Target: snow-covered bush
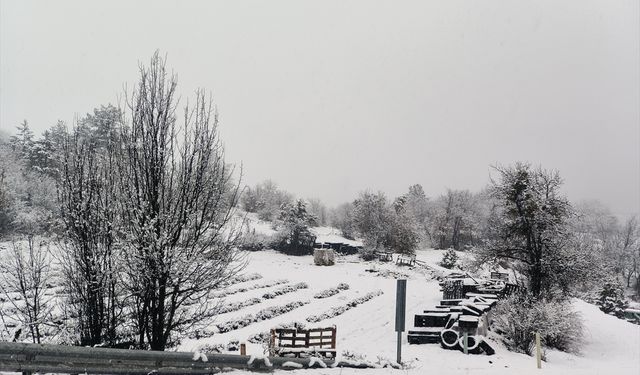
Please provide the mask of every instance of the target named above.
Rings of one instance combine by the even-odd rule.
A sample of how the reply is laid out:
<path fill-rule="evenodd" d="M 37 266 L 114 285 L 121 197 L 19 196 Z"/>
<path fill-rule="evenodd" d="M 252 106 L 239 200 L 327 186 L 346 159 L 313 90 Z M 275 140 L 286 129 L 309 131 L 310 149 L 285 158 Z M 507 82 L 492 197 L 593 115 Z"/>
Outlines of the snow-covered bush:
<path fill-rule="evenodd" d="M 237 311 L 246 307 L 254 305 L 260 303 L 262 300 L 259 298 L 253 298 L 240 302 L 232 303 L 225 305 L 221 306 L 218 310 L 218 314 L 222 314 L 230 312 Z"/>
<path fill-rule="evenodd" d="M 250 290 L 261 289 L 288 283 L 288 280 L 284 279 L 280 279 L 282 280 L 278 280 L 266 283 L 259 284 L 255 285 L 251 285 L 246 287 L 242 287 L 234 289 L 229 289 L 219 292 L 212 294 L 212 298 L 220 298 L 239 293 L 243 293 Z"/>
<path fill-rule="evenodd" d="M 450 248 L 443 254 L 443 255 L 442 259 L 439 264 L 441 266 L 448 269 L 452 269 L 456 267 L 458 260 L 458 256 L 454 249 Z"/>
<path fill-rule="evenodd" d="M 583 324 L 579 313 L 573 310 L 569 302 L 561 301 L 536 300 L 528 296 L 520 296 L 516 295 L 499 302 L 494 310 L 491 325 L 495 332 L 502 335 L 507 346 L 512 350 L 528 354 L 532 354 L 534 350 L 535 338 L 534 333 L 539 331 L 544 346 L 567 352 L 578 353 L 583 343 Z"/>
<path fill-rule="evenodd" d="M 314 295 L 314 298 L 319 299 L 327 298 L 337 294 L 341 292 L 340 291 L 349 289 L 349 285 L 345 283 L 341 283 L 335 288 L 330 288 L 319 292 Z"/>
<path fill-rule="evenodd" d="M 272 299 L 278 296 L 290 293 L 297 290 L 302 289 L 306 289 L 308 288 L 308 284 L 304 282 L 301 282 L 294 285 L 289 285 L 273 291 L 263 294 L 262 298 L 265 299 Z"/>
<path fill-rule="evenodd" d="M 225 322 L 215 325 L 220 333 L 224 333 L 245 327 L 257 322 L 271 319 L 277 316 L 284 314 L 309 303 L 309 301 L 296 301 L 280 306 L 274 306 L 261 310 L 257 313 L 248 315 L 235 320 Z"/>
<path fill-rule="evenodd" d="M 253 233 L 248 233 L 243 236 L 241 243 L 238 247 L 242 250 L 251 251 L 259 251 L 267 249 L 272 247 L 274 241 L 273 237 L 265 234 L 251 232 Z"/>
<path fill-rule="evenodd" d="M 238 351 L 240 347 L 240 343 L 239 340 L 231 340 L 228 344 L 227 342 L 226 349 L 228 351 Z"/>
<path fill-rule="evenodd" d="M 361 297 L 355 299 L 351 301 L 344 305 L 340 306 L 334 307 L 328 310 L 321 314 L 316 315 L 308 316 L 305 321 L 313 323 L 332 318 L 340 315 L 349 310 L 378 296 L 383 294 L 382 290 L 378 290 L 373 292 L 370 292 Z"/>
<path fill-rule="evenodd" d="M 624 296 L 624 287 L 617 281 L 612 281 L 604 283 L 604 284 L 599 292 L 599 297 L 597 303 L 601 310 L 605 313 L 622 317 L 624 316 L 624 311 L 629 305 Z"/>
<path fill-rule="evenodd" d="M 373 260 L 376 258 L 376 254 L 378 250 L 376 246 L 371 244 L 370 240 L 365 239 L 364 244 L 364 246 L 358 250 L 359 255 L 363 260 L 368 261 Z"/>
<path fill-rule="evenodd" d="M 338 289 L 334 288 L 328 288 L 330 289 L 323 290 L 315 294 L 314 297 L 316 299 L 322 299 L 330 297 L 339 293 L 340 292 Z"/>
<path fill-rule="evenodd" d="M 257 280 L 263 278 L 263 276 L 259 274 L 255 273 L 251 274 L 245 275 L 240 275 L 230 278 L 226 283 L 226 284 L 231 285 L 244 282 Z"/>

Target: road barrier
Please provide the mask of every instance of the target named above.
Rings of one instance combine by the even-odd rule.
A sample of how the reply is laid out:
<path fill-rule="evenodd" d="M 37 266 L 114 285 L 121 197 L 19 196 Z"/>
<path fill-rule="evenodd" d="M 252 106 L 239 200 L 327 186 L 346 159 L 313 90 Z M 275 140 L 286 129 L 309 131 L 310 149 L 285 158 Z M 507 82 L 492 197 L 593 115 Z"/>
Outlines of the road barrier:
<path fill-rule="evenodd" d="M 165 374 L 210 374 L 219 372 L 225 369 L 241 369 L 255 371 L 268 371 L 276 369 L 288 369 L 293 370 L 305 368 L 338 367 L 367 368 L 369 364 L 344 361 L 329 360 L 313 357 L 305 358 L 270 357 L 190 352 L 170 352 L 82 347 L 42 344 L 35 344 L 0 342 L 0 371 L 30 374 L 35 372 L 46 373 L 89 374 Z"/>

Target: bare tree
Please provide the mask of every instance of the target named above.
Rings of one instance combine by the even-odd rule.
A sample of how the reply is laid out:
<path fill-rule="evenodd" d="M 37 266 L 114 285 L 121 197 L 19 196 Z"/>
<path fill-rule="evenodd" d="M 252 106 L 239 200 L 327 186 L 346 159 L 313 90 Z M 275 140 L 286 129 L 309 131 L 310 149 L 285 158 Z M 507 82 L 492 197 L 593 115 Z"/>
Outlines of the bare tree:
<path fill-rule="evenodd" d="M 27 328 L 34 343 L 40 343 L 42 335 L 41 328 L 51 312 L 50 301 L 45 295 L 46 282 L 49 278 L 50 266 L 50 260 L 48 247 L 42 244 L 36 244 L 33 237 L 27 237 L 25 249 L 22 243 L 12 242 L 8 254 L 2 257 L 0 264 L 0 286 L 3 292 L 12 305 L 15 311 L 11 316 Z"/>
<path fill-rule="evenodd" d="M 440 197 L 436 202 L 433 221 L 434 226 L 433 230 L 436 248 L 444 249 L 451 247 L 457 250 L 461 250 L 468 245 L 475 245 L 477 241 L 477 236 L 478 224 L 481 220 L 478 205 L 478 197 L 467 190 L 454 190 L 448 189 L 446 194 Z"/>
<path fill-rule="evenodd" d="M 119 213 L 123 220 L 124 240 L 132 246 L 123 252 L 127 287 L 132 298 L 132 306 L 139 345 L 162 351 L 170 342 L 172 332 L 183 330 L 200 323 L 213 314 L 207 295 L 242 267 L 236 245 L 241 227 L 233 225 L 234 212 L 240 195 L 239 182 L 234 183 L 232 176 L 233 168 L 226 164 L 217 129 L 218 119 L 212 104 L 203 91 L 197 91 L 194 104 L 185 106 L 182 125 L 178 126 L 176 115 L 176 77 L 166 73 L 165 62 L 156 52 L 149 66 L 140 68 L 140 79 L 135 90 L 126 98 L 131 120 L 122 130 L 123 154 L 118 168 L 121 190 L 119 202 Z"/>
<path fill-rule="evenodd" d="M 617 252 L 619 261 L 618 262 L 622 275 L 625 279 L 627 287 L 631 287 L 631 282 L 635 277 L 636 283 L 636 295 L 640 290 L 640 279 L 640 230 L 636 217 L 630 217 L 619 230 L 617 238 Z"/>
<path fill-rule="evenodd" d="M 118 144 L 113 142 L 104 144 L 99 148 L 94 139 L 81 136 L 80 128 L 75 127 L 72 135 L 68 136 L 63 146 L 63 159 L 59 191 L 62 218 L 65 225 L 65 241 L 60 244 L 63 248 L 60 258 L 65 285 L 70 297 L 68 303 L 77 316 L 78 321 L 79 345 L 90 345 L 105 344 L 112 347 L 117 341 L 116 329 L 119 325 L 122 311 L 118 283 L 117 244 L 116 231 L 118 227 L 115 205 L 117 197 L 114 187 L 117 179 L 113 172 Z"/>

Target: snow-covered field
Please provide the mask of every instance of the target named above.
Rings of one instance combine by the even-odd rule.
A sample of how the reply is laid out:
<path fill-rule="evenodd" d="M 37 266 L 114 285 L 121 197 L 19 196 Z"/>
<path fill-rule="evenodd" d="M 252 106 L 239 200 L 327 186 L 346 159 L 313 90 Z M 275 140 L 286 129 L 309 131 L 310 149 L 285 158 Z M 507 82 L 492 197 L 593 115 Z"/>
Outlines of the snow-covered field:
<path fill-rule="evenodd" d="M 438 285 L 431 269 L 400 267 L 392 263 L 362 262 L 355 257 L 340 257 L 336 265 L 328 267 L 314 266 L 312 256 L 295 257 L 283 255 L 272 251 L 263 251 L 248 254 L 249 261 L 245 274 L 260 274 L 262 278 L 233 285 L 229 289 L 247 288 L 246 292 L 227 295 L 224 299 L 227 304 L 245 305 L 245 301 L 256 299 L 261 300 L 234 311 L 219 315 L 211 327 L 215 332 L 217 324 L 221 326 L 250 315 L 261 316 L 258 320 L 244 327 L 204 338 L 183 340 L 178 350 L 193 351 L 234 341 L 246 342 L 248 354 L 263 355 L 263 345 L 247 342 L 251 336 L 264 332 L 277 325 L 298 322 L 305 323 L 307 327 L 320 327 L 337 326 L 337 348 L 339 355 L 346 354 L 381 363 L 395 360 L 396 338 L 394 323 L 396 277 L 407 277 L 407 328 L 411 327 L 414 313 L 437 304 L 441 296 Z M 581 356 L 551 351 L 547 352 L 547 362 L 543 363 L 542 370 L 537 370 L 535 358 L 511 352 L 498 345 L 496 355 L 466 355 L 457 351 L 447 351 L 434 344 L 408 345 L 405 334 L 403 342 L 403 361 L 406 367 L 400 371 L 387 368 L 365 370 L 336 369 L 300 370 L 295 372 L 311 374 L 473 374 L 640 374 L 640 327 L 600 312 L 595 306 L 576 300 L 574 305 L 582 314 L 587 328 L 586 343 Z M 329 311 L 334 307 L 342 306 L 369 293 L 375 293 L 372 298 L 334 317 L 310 323 L 306 319 Z M 435 264 L 441 259 L 442 252 L 435 250 L 418 251 L 417 258 L 440 271 Z M 257 313 L 265 308 L 292 305 L 293 310 L 269 319 Z M 327 298 L 314 298 L 315 294 L 330 288 L 336 288 L 339 283 L 347 283 L 351 287 Z M 308 288 L 298 288 L 272 298 L 262 298 L 268 292 L 274 292 L 301 282 L 307 283 Z M 264 289 L 260 286 L 275 284 Z M 381 295 L 375 295 L 377 291 L 383 291 Z"/>
<path fill-rule="evenodd" d="M 417 259 L 427 266 L 409 267 L 375 261 L 363 262 L 355 256 L 338 256 L 336 265 L 326 267 L 313 265 L 313 256 L 288 256 L 270 250 L 246 253 L 248 264 L 243 273 L 246 281 L 238 281 L 216 294 L 223 311 L 205 331 L 183 338 L 177 351 L 206 351 L 227 346 L 231 342 L 246 342 L 248 354 L 264 355 L 265 346 L 248 340 L 281 324 L 303 323 L 307 328 L 337 326 L 337 356 L 381 364 L 396 361 L 396 335 L 394 328 L 396 278 L 408 278 L 406 330 L 412 328 L 413 314 L 438 304 L 441 294 L 435 275 L 441 275 L 450 271 L 436 265 L 442 259 L 443 251 L 427 249 L 417 251 Z M 640 374 L 640 327 L 603 313 L 595 306 L 576 299 L 573 306 L 583 315 L 586 328 L 586 344 L 580 356 L 548 350 L 542 370 L 537 370 L 535 358 L 511 352 L 496 342 L 496 354 L 492 356 L 480 355 L 465 355 L 461 352 L 443 350 L 436 344 L 409 345 L 403 335 L 403 369 L 380 368 L 363 370 L 351 369 L 329 369 L 297 370 L 293 373 L 320 374 L 531 374 Z M 332 228 L 315 228 L 316 234 L 330 242 L 342 239 Z M 340 310 L 336 317 L 334 308 L 347 307 Z M 265 225 L 260 230 L 266 232 L 269 228 Z"/>

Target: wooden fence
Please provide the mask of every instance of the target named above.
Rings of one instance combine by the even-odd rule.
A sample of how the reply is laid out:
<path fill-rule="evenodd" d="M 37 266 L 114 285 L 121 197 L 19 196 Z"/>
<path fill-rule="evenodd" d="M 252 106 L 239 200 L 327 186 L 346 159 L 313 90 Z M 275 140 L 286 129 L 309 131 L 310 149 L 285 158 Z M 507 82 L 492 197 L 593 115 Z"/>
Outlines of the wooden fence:
<path fill-rule="evenodd" d="M 165 375 L 208 374 L 220 372 L 226 369 L 239 369 L 261 371 L 277 369 L 295 369 L 319 367 L 343 367 L 366 368 L 371 366 L 363 363 L 354 363 L 316 358 L 294 358 L 272 357 L 184 352 L 168 352 L 64 346 L 60 345 L 13 343 L 0 342 L 0 372 L 20 372 L 30 374 L 35 372 L 46 373 L 85 374 L 119 374 L 146 375 L 150 373 Z"/>

